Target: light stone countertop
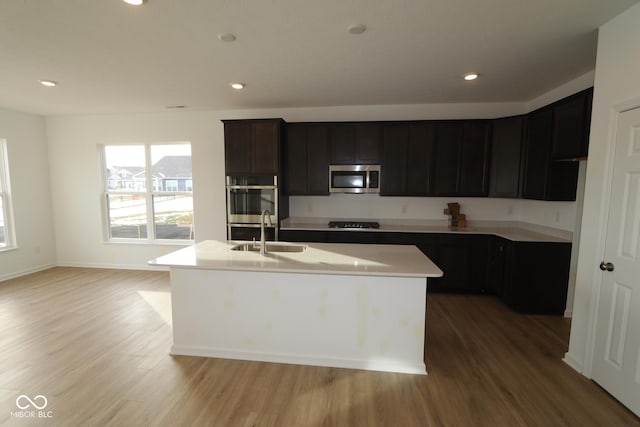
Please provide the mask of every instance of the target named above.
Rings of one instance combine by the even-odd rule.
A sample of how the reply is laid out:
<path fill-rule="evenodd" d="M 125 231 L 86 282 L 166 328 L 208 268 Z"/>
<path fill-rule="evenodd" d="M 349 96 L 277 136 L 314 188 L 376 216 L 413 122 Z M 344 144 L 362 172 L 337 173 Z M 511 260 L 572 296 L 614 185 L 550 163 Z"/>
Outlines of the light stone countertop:
<path fill-rule="evenodd" d="M 411 277 L 440 277 L 444 273 L 414 245 L 381 245 L 335 244 L 320 243 L 304 244 L 308 248 L 303 252 L 298 253 L 278 252 L 270 252 L 263 256 L 258 252 L 231 251 L 231 247 L 243 242 L 207 240 L 149 261 L 149 265 L 212 270 L 252 271 L 344 275 Z M 283 244 L 277 242 L 271 244 Z"/>
<path fill-rule="evenodd" d="M 344 232 L 395 232 L 418 233 L 438 233 L 495 235 L 509 240 L 523 242 L 555 242 L 570 243 L 572 239 L 572 232 L 523 222 L 507 221 L 470 221 L 466 228 L 450 229 L 446 221 L 436 220 L 392 220 L 358 219 L 354 221 L 377 221 L 381 224 L 379 229 L 351 229 L 329 228 L 327 223 L 334 219 L 322 218 L 291 218 L 281 221 L 281 230 L 331 231 Z M 340 222 L 348 219 L 335 219 Z"/>

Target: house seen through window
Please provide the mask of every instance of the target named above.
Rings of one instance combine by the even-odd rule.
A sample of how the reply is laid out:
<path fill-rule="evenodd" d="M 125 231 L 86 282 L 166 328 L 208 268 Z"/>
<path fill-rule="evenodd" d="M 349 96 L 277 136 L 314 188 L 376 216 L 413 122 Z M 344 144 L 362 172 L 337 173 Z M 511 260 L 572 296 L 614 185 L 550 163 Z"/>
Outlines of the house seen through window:
<path fill-rule="evenodd" d="M 183 144 L 133 145 L 112 145 L 104 146 L 103 157 L 105 213 L 108 239 L 159 240 L 167 239 L 176 240 L 194 240 L 191 153 L 190 144 Z"/>

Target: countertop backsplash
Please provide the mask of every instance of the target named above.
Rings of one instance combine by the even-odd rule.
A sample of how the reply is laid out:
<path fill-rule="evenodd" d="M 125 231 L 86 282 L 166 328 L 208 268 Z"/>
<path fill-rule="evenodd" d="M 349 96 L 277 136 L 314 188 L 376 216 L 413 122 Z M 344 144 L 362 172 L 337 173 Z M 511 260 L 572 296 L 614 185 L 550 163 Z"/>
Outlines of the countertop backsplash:
<path fill-rule="evenodd" d="M 396 220 L 404 222 L 419 221 L 446 221 L 442 210 L 447 207 L 447 203 L 458 202 L 466 215 L 469 224 L 480 221 L 498 221 L 519 222 L 572 232 L 574 231 L 576 218 L 576 202 L 556 202 L 516 199 L 480 198 L 410 197 L 383 197 L 378 195 L 360 194 L 336 194 L 329 196 L 290 196 L 290 218 L 316 218 L 378 220 Z"/>

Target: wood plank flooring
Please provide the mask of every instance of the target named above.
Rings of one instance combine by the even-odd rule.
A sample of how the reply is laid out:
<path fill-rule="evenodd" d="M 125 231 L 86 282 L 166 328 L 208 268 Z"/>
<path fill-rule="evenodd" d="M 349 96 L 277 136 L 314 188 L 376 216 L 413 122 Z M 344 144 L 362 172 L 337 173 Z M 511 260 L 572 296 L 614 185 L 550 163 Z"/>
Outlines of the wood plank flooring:
<path fill-rule="evenodd" d="M 190 357 L 173 357 L 168 354 L 171 343 L 169 273 L 68 268 L 57 268 L 0 283 L 0 424 L 12 426 L 40 425 L 80 426 L 498 426 L 637 426 L 640 420 L 592 382 L 573 371 L 561 361 L 568 343 L 569 321 L 560 317 L 526 316 L 514 313 L 492 297 L 456 295 L 429 295 L 427 313 L 427 376 Z M 52 418 L 44 419 L 15 418 L 17 396 L 23 394 L 28 396 L 45 395 Z"/>

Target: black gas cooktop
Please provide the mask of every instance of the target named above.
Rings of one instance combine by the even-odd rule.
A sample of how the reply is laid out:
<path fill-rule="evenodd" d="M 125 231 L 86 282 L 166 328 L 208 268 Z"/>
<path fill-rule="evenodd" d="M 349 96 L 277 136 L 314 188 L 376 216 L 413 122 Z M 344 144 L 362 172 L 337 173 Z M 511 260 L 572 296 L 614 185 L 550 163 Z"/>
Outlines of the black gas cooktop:
<path fill-rule="evenodd" d="M 380 226 L 378 222 L 368 221 L 330 221 L 328 225 L 330 229 L 331 228 L 348 228 L 365 229 L 367 228 L 378 229 Z"/>

